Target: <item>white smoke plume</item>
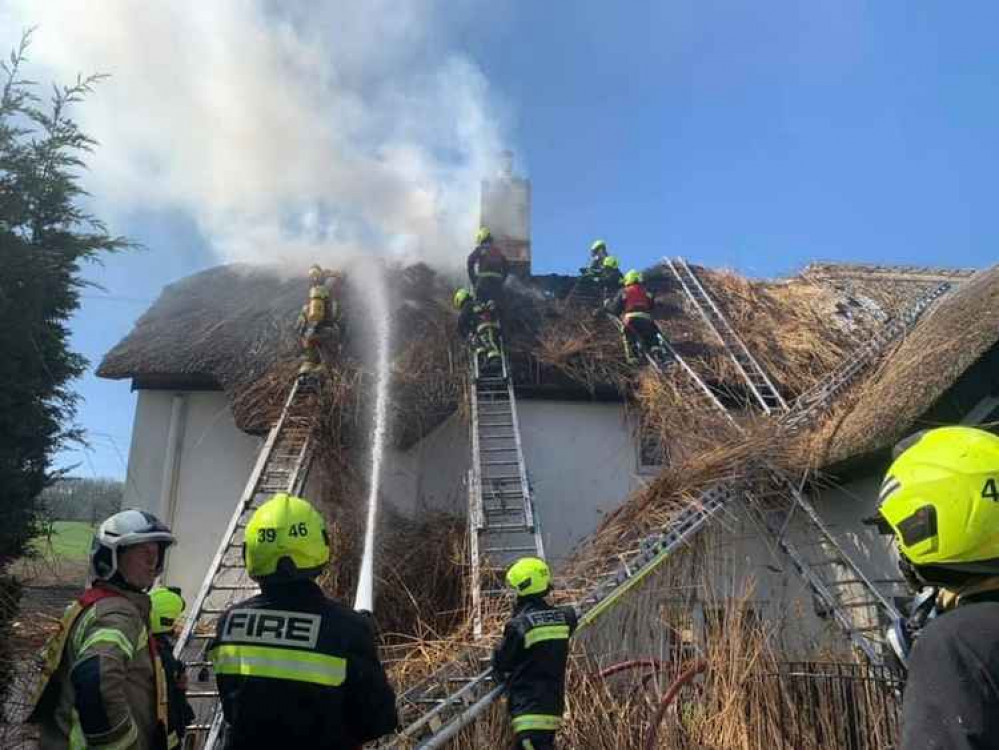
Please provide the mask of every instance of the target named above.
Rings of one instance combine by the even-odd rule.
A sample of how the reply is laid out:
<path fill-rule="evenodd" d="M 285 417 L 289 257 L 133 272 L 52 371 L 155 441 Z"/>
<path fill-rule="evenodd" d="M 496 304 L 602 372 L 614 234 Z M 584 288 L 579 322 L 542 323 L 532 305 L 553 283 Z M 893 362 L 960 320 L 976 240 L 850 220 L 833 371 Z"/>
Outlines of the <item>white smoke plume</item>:
<path fill-rule="evenodd" d="M 114 220 L 141 211 L 178 211 L 192 218 L 220 260 L 301 263 L 376 252 L 453 266 L 467 252 L 478 219 L 479 179 L 494 174 L 503 144 L 504 114 L 481 71 L 466 57 L 453 51 L 450 42 L 472 22 L 481 23 L 490 6 L 466 0 L 338 0 L 334 3 L 199 0 L 142 3 L 129 0 L 0 0 L 0 19 L 7 48 L 15 46 L 20 29 L 35 26 L 28 71 L 35 79 L 69 82 L 79 73 L 103 72 L 112 75 L 74 114 L 85 130 L 100 141 L 83 181 L 96 198 L 98 213 Z"/>

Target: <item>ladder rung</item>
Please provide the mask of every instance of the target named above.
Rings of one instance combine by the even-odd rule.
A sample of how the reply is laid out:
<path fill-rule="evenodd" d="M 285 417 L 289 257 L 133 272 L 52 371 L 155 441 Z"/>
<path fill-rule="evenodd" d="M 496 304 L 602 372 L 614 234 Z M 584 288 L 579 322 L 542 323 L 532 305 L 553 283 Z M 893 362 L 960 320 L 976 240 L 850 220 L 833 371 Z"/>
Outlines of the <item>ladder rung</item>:
<path fill-rule="evenodd" d="M 495 531 L 499 532 L 500 531 L 506 532 L 513 531 L 522 531 L 525 533 L 533 533 L 533 529 L 523 524 L 500 523 L 496 524 L 488 524 L 485 526 L 481 527 L 481 530 L 486 532 Z"/>
<path fill-rule="evenodd" d="M 482 549 L 483 554 L 501 553 L 510 552 L 537 552 L 536 546 L 532 545 L 530 546 L 523 546 L 503 547 L 491 548 L 487 547 Z"/>

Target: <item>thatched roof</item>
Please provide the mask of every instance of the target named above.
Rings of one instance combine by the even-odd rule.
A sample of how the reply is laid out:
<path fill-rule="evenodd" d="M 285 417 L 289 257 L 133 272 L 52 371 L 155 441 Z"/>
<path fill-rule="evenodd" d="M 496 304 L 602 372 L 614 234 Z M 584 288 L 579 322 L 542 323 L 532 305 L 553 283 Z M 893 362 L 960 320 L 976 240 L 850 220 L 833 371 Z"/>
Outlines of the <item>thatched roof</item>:
<path fill-rule="evenodd" d="M 227 391 L 239 427 L 251 431 L 263 431 L 276 414 L 299 352 L 293 326 L 308 286 L 305 274 L 291 277 L 272 269 L 231 264 L 198 273 L 169 286 L 139 320 L 133 331 L 107 354 L 97 371 L 104 378 L 134 378 L 139 387 L 199 384 Z M 923 289 L 932 280 L 895 273 L 879 287 L 877 278 L 864 280 L 882 299 L 877 305 L 861 304 L 829 283 L 837 269 L 828 265 L 810 274 L 777 281 L 750 281 L 732 272 L 695 268 L 702 282 L 786 398 L 793 398 L 836 365 L 915 289 Z M 662 405 L 645 401 L 648 389 L 622 361 L 619 337 L 613 326 L 573 301 L 574 277 L 552 275 L 512 282 L 505 328 L 517 386 L 559 396 L 637 398 L 646 407 Z M 461 399 L 462 364 L 449 301 L 453 282 L 418 264 L 389 274 L 393 305 L 395 441 L 401 445 L 411 444 L 454 411 Z M 656 292 L 658 323 L 682 355 L 736 405 L 745 400 L 744 385 L 720 343 L 690 307 L 672 276 L 661 266 L 646 271 L 647 284 Z M 369 306 L 348 283 L 345 293 L 348 338 L 355 351 L 370 339 L 361 326 Z M 685 400 L 679 382 L 670 398 Z"/>
<path fill-rule="evenodd" d="M 166 286 L 150 309 L 140 317 L 132 331 L 106 354 L 97 370 L 98 376 L 111 379 L 134 378 L 156 381 L 204 379 L 226 390 L 256 380 L 281 358 L 294 355 L 295 343 L 293 329 L 307 283 L 306 278 L 283 278 L 273 270 L 242 264 L 215 267 Z"/>
<path fill-rule="evenodd" d="M 957 287 L 923 318 L 907 338 L 855 394 L 855 402 L 841 417 L 827 425 L 824 437 L 826 445 L 823 464 L 828 465 L 888 448 L 914 429 L 919 418 L 928 412 L 954 385 L 960 377 L 994 349 L 999 341 L 999 265 L 977 274 Z M 994 383 L 999 380 L 997 372 L 992 378 Z"/>

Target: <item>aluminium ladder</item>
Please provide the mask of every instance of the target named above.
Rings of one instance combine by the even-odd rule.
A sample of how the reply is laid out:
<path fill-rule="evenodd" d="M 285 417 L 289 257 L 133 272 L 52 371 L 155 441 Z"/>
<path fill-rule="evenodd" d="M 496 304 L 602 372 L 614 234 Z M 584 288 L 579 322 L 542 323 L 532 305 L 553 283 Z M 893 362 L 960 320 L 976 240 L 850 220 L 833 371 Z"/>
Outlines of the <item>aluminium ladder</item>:
<path fill-rule="evenodd" d="M 509 374 L 508 359 L 504 348 L 501 371 L 494 373 L 479 372 L 478 357 L 473 353 L 471 368 L 470 406 L 471 414 L 471 464 L 469 490 L 469 531 L 472 578 L 473 632 L 477 640 L 492 628 L 487 627 L 488 615 L 499 611 L 495 605 L 508 599 L 503 577 L 510 564 L 524 556 L 544 557 L 543 543 L 526 469 L 513 384 Z"/>
<path fill-rule="evenodd" d="M 758 485 L 750 490 L 732 483 L 713 485 L 669 520 L 662 530 L 641 540 L 637 551 L 625 557 L 616 569 L 604 574 L 576 605 L 581 615 L 580 627 L 588 626 L 682 546 L 689 542 L 711 519 L 742 498 L 753 520 L 761 522 L 807 583 L 826 612 L 832 615 L 851 641 L 876 664 L 883 653 L 870 625 L 857 623 L 848 613 L 860 607 L 880 609 L 886 616 L 893 616 L 894 608 L 860 571 L 835 541 L 816 511 L 789 479 L 770 467 L 764 467 Z M 483 713 L 502 693 L 504 686 L 495 682 L 490 669 L 482 669 L 482 652 L 470 648 L 399 697 L 399 711 L 403 729 L 383 746 L 389 748 L 409 748 L 414 742 L 420 750 L 439 748 Z M 903 317 L 907 327 L 888 326 L 879 346 L 866 346 L 830 375 L 829 381 L 841 384 L 836 388 L 822 388 L 808 403 L 809 415 L 827 408 L 849 382 L 879 359 L 886 347 L 908 329 L 929 306 L 947 290 L 939 288 L 916 303 Z M 810 545 L 796 545 L 788 538 L 788 528 L 795 515 L 806 517 L 817 534 Z M 677 361 L 711 403 L 732 418 L 714 393 L 686 362 L 671 350 Z M 818 548 L 821 558 L 810 553 Z M 786 495 L 791 494 L 794 502 L 788 503 Z"/>
<path fill-rule="evenodd" d="M 913 328 L 924 312 L 952 288 L 951 282 L 943 282 L 921 295 L 902 315 L 888 321 L 873 337 L 858 348 L 837 368 L 795 399 L 788 412 L 780 419 L 784 425 L 791 429 L 800 428 L 818 416 L 834 402 L 835 398 L 875 361 L 890 346 L 898 341 Z"/>
<path fill-rule="evenodd" d="M 260 590 L 246 572 L 243 555 L 243 534 L 251 515 L 271 494 L 279 492 L 299 494 L 304 487 L 312 455 L 310 438 L 318 400 L 315 379 L 296 378 L 277 421 L 271 429 L 261 449 L 201 587 L 189 613 L 175 649 L 175 656 L 187 663 L 190 685 L 187 696 L 195 712 L 195 721 L 188 729 L 188 736 L 193 736 L 195 746 L 210 750 L 217 748 L 223 723 L 221 708 L 207 652 L 210 641 L 214 637 L 217 618 L 232 604 L 255 594 Z"/>
<path fill-rule="evenodd" d="M 765 414 L 787 411 L 787 404 L 764 370 L 750 352 L 695 274 L 693 270 L 682 257 L 678 257 L 674 259 L 664 258 L 666 264 L 681 286 L 684 292 L 707 326 L 722 343 L 738 371 L 748 386 L 753 397 Z"/>

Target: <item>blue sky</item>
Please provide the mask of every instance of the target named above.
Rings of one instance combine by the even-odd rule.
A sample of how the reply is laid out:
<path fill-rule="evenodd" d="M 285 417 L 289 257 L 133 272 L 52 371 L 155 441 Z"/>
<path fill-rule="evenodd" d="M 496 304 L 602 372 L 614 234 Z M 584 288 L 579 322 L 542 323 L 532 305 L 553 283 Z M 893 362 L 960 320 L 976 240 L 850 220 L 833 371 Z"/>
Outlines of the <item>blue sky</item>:
<path fill-rule="evenodd" d="M 814 259 L 983 267 L 996 261 L 997 217 L 994 182 L 999 164 L 999 47 L 995 43 L 999 6 L 981 1 L 955 4 L 816 0 L 808 3 L 687 0 L 666 3 L 516 2 L 449 27 L 439 42 L 476 65 L 504 122 L 505 139 L 532 180 L 534 264 L 537 272 L 570 272 L 581 264 L 592 238 L 604 237 L 627 266 L 645 266 L 664 254 L 680 254 L 708 266 L 730 266 L 755 277 L 785 274 Z M 203 225 L 182 209 L 155 208 L 116 216 L 114 227 L 147 246 L 146 251 L 113 257 L 87 273 L 107 290 L 90 292 L 73 324 L 74 345 L 95 364 L 128 330 L 162 286 L 218 261 Z M 62 463 L 79 463 L 79 474 L 124 477 L 134 400 L 127 383 L 108 383 L 88 374 L 80 383 L 80 422 L 91 434 L 91 450 L 64 453 Z"/>

